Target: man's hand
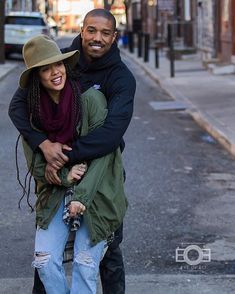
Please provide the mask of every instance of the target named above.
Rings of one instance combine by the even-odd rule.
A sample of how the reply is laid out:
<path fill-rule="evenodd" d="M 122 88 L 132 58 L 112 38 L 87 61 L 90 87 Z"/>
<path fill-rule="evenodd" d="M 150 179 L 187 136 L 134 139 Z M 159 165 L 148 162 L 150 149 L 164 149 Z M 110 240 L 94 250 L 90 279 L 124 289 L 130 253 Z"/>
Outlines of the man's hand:
<path fill-rule="evenodd" d="M 54 168 L 51 164 L 47 163 L 46 165 L 45 172 L 45 177 L 48 183 L 51 184 L 61 185 L 61 181 L 57 174 L 57 169 Z"/>
<path fill-rule="evenodd" d="M 77 201 L 71 201 L 70 205 L 69 206 L 70 217 L 74 217 L 78 214 L 82 214 L 81 215 L 85 212 L 86 208 L 81 202 Z"/>
<path fill-rule="evenodd" d="M 69 146 L 57 142 L 53 143 L 49 140 L 47 139 L 40 144 L 39 147 L 42 151 L 46 160 L 54 169 L 58 170 L 63 167 L 66 162 L 68 161 L 68 157 L 63 153 L 63 150 L 68 150 L 68 151 L 72 150 Z"/>

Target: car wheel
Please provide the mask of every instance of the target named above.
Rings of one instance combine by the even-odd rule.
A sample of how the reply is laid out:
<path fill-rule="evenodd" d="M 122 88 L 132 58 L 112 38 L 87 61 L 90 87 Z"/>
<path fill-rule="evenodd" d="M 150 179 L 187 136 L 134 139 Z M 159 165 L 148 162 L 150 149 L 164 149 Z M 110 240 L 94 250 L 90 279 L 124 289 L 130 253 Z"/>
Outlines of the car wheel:
<path fill-rule="evenodd" d="M 9 59 L 9 57 L 10 53 L 6 53 L 5 51 L 5 59 Z"/>

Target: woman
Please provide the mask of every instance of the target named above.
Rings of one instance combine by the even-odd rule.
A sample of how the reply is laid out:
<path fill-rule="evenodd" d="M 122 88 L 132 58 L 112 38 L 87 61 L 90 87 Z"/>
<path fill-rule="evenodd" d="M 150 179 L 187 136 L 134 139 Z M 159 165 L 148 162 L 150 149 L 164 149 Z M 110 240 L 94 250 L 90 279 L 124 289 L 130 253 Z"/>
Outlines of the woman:
<path fill-rule="evenodd" d="M 33 265 L 37 268 L 47 294 L 55 294 L 96 293 L 96 284 L 99 264 L 103 254 L 107 238 L 121 225 L 127 206 L 123 185 L 123 172 L 120 149 L 104 157 L 91 161 L 85 174 L 86 165 L 78 164 L 70 168 L 65 166 L 60 170 L 58 175 L 61 181 L 61 185 L 50 185 L 45 176 L 46 161 L 40 152 L 34 153 L 23 139 L 24 151 L 29 169 L 36 181 L 37 188 L 36 217 L 35 258 Z M 102 93 L 92 88 L 80 95 L 78 82 L 71 71 L 75 66 L 78 59 L 78 51 L 62 54 L 56 43 L 46 36 L 40 35 L 28 41 L 23 48 L 23 55 L 27 69 L 20 76 L 20 86 L 28 89 L 28 103 L 31 122 L 34 127 L 47 133 L 49 139 L 53 142 L 59 142 L 67 148 L 76 136 L 83 136 L 102 124 L 107 113 L 106 100 Z M 64 248 L 69 235 L 71 221 L 64 221 L 66 211 L 69 218 L 75 219 L 81 215 L 74 243 L 74 257 L 71 289 L 69 290 L 62 265 Z"/>

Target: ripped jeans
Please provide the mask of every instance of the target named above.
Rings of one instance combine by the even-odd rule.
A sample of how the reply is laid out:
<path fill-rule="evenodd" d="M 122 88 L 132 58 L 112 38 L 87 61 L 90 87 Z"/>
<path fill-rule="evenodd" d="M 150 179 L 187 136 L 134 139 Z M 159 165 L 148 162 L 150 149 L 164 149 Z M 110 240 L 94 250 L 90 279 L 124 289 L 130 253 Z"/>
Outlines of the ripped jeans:
<path fill-rule="evenodd" d="M 106 241 L 102 241 L 94 246 L 91 246 L 90 240 L 87 227 L 83 219 L 81 221 L 81 225 L 76 234 L 74 245 L 74 254 L 71 289 L 68 286 L 63 265 L 63 253 L 69 234 L 69 228 L 63 221 L 62 217 L 64 206 L 63 201 L 56 214 L 50 223 L 47 230 L 39 229 L 36 230 L 35 243 L 35 259 L 32 265 L 37 268 L 40 278 L 44 285 L 47 294 L 96 294 L 97 280 L 99 269 L 99 265 L 102 258 Z"/>

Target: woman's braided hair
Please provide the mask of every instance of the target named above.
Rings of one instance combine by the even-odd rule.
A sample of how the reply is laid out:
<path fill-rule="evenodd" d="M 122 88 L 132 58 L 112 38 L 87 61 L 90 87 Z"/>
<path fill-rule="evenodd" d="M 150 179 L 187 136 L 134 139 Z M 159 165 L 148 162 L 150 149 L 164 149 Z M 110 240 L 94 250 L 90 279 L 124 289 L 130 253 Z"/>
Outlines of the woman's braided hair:
<path fill-rule="evenodd" d="M 39 80 L 38 69 L 33 69 L 28 84 L 29 85 L 28 90 L 27 102 L 29 115 L 31 124 L 33 128 L 39 131 L 43 130 L 40 117 L 40 82 Z M 78 73 L 71 69 L 70 65 L 64 61 L 65 66 L 67 75 L 67 79 L 70 83 L 74 97 L 71 111 L 71 115 L 75 116 L 74 133 L 74 140 L 78 135 L 76 130 L 78 124 L 80 120 L 82 124 L 82 115 L 81 92 L 80 87 L 78 81 Z M 23 184 L 21 181 L 19 175 L 18 156 L 17 158 L 18 149 L 19 137 L 16 143 L 16 161 L 17 179 L 19 183 L 23 190 L 23 193 L 19 201 L 19 209 L 22 201 L 26 194 L 27 198 L 27 203 L 33 212 L 33 207 L 29 201 L 31 180 L 35 162 L 35 158 L 36 154 L 34 152 L 31 165 L 28 170 L 25 176 Z"/>

